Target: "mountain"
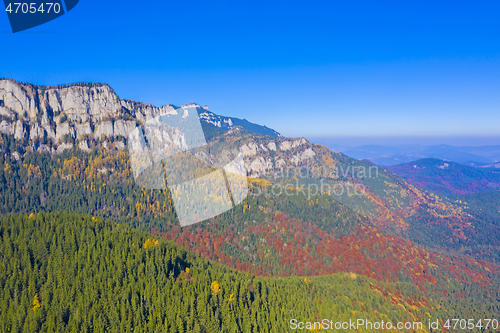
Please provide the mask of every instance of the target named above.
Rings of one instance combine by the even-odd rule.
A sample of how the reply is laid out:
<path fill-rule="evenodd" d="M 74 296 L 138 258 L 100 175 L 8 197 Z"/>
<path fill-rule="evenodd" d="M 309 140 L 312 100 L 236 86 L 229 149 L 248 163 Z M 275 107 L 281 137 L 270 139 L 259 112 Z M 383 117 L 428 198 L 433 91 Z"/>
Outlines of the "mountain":
<path fill-rule="evenodd" d="M 121 135 L 121 124 L 142 125 L 145 120 L 173 110 L 166 107 L 163 111 L 141 103 L 119 100 L 107 85 L 76 85 L 32 94 L 54 102 L 26 101 L 3 97 L 5 120 L 13 129 L 0 134 L 0 214 L 6 217 L 1 224 L 3 266 L 8 268 L 0 280 L 6 291 L 1 314 L 8 313 L 7 318 L 17 318 L 11 325 L 34 325 L 44 331 L 70 323 L 77 332 L 93 324 L 116 326 L 116 314 L 132 325 L 144 325 L 146 331 L 160 330 L 160 322 L 174 332 L 194 330 L 195 324 L 208 331 L 272 331 L 268 327 L 282 327 L 292 314 L 305 321 L 330 316 L 351 319 L 393 314 L 392 320 L 480 316 L 489 318 L 498 311 L 500 228 L 494 204 L 478 209 L 480 200 L 473 206 L 459 200 L 420 189 L 391 172 L 370 162 L 357 160 L 302 138 L 275 137 L 252 132 L 240 126 L 225 129 L 224 121 L 201 122 L 209 153 L 231 152 L 241 157 L 248 196 L 236 199 L 233 209 L 182 229 L 172 188 L 145 189 L 138 183 L 126 145 L 129 138 Z M 194 154 L 175 170 L 182 178 L 199 179 L 212 172 L 218 159 L 203 159 Z M 210 192 L 214 185 L 206 182 L 201 189 L 203 200 L 218 203 L 222 196 Z M 185 198 L 186 206 L 196 214 L 203 210 L 196 195 Z M 88 289 L 97 290 L 102 297 L 91 303 L 86 295 L 95 295 L 81 286 L 82 276 L 87 277 Z M 210 298 L 214 280 L 230 293 Z M 21 268 L 27 282 L 15 290 L 17 269 Z M 68 305 L 67 293 L 60 290 L 74 290 L 74 306 L 60 308 L 58 304 Z M 30 138 L 37 124 L 47 134 Z M 259 295 L 248 290 L 255 280 L 259 282 Z M 166 314 L 164 304 L 184 310 Z M 230 187 L 231 174 L 228 170 L 224 188 Z M 170 294 L 164 299 L 157 292 L 166 288 Z M 168 172 L 172 165 L 164 163 L 161 175 Z M 170 140 L 159 134 L 156 139 L 162 144 Z M 78 136 L 82 127 L 91 129 L 90 133 Z M 199 116 L 209 111 L 196 105 Z M 339 297 L 347 302 L 337 306 L 325 300 L 339 303 Z M 78 216 L 63 215 L 62 211 L 83 214 Z M 175 127 L 179 138 L 184 134 L 181 127 Z M 31 310 L 20 312 L 19 303 Z M 353 298 L 352 290 L 364 290 Z M 58 128 L 66 133 L 57 139 Z M 47 136 L 50 129 L 55 131 L 54 138 Z M 254 313 L 265 313 L 253 321 Z M 36 294 L 42 307 L 34 304 Z M 31 85 L 15 85 L 27 90 Z M 163 271 L 175 266 L 173 273 Z M 301 305 L 290 309 L 292 303 Z"/>
<path fill-rule="evenodd" d="M 10 130 L 2 134 L 3 167 L 0 173 L 4 180 L 0 214 L 45 210 L 52 211 L 72 207 L 76 212 L 86 213 L 90 212 L 125 220 L 141 228 L 156 227 L 165 233 L 178 223 L 170 193 L 151 192 L 148 197 L 135 182 L 128 154 L 124 148 L 127 142 L 126 134 L 139 123 L 173 110 L 172 105 L 159 108 L 137 102 L 120 100 L 109 86 L 102 84 L 80 84 L 53 88 L 41 87 L 2 80 L 2 121 Z M 208 146 L 210 153 L 237 151 L 242 157 L 246 176 L 260 179 L 276 189 L 269 193 L 268 185 L 260 186 L 262 198 L 249 198 L 237 206 L 251 205 L 255 210 L 254 200 L 263 201 L 256 206 L 265 207 L 275 202 L 273 210 L 288 211 L 291 217 L 306 220 L 314 216 L 313 222 L 328 229 L 343 233 L 353 232 L 356 226 L 368 224 L 426 246 L 440 246 L 451 250 L 463 248 L 475 255 L 487 256 L 492 260 L 500 259 L 500 247 L 495 247 L 499 240 L 494 237 L 500 227 L 491 220 L 483 221 L 467 213 L 467 206 L 422 190 L 395 176 L 386 169 L 333 152 L 324 146 L 311 143 L 303 138 L 272 137 L 248 131 L 238 125 L 228 130 L 203 121 L 202 127 L 210 132 Z M 330 212 L 325 207 L 310 216 L 314 198 L 325 194 L 339 206 Z M 211 165 L 202 168 L 194 167 L 188 174 L 186 168 L 180 167 L 175 171 L 179 177 L 196 177 L 210 171 Z M 208 111 L 196 105 L 199 115 Z M 336 216 L 342 223 L 333 223 L 331 216 Z M 292 188 L 296 196 L 288 196 Z M 485 245 L 489 246 L 485 255 Z"/>
<path fill-rule="evenodd" d="M 440 194 L 449 195 L 460 195 L 491 191 L 500 189 L 500 171 L 492 170 L 488 169 L 484 166 L 479 168 L 463 165 L 458 163 L 429 158 L 426 158 L 409 163 L 396 165 L 387 167 L 388 170 L 403 178 L 409 183 L 417 187 Z"/>
<path fill-rule="evenodd" d="M 426 158 L 433 158 L 465 164 L 473 166 L 479 166 L 494 163 L 500 159 L 500 146 L 483 146 L 473 147 L 463 146 L 459 147 L 447 145 L 434 145 L 430 146 L 412 145 L 397 145 L 393 146 L 371 145 L 365 145 L 357 147 L 345 147 L 339 150 L 348 156 L 359 159 L 366 159 L 378 165 L 390 166 L 414 161 Z"/>
<path fill-rule="evenodd" d="M 91 149 L 102 136 L 119 138 L 113 142 L 117 149 L 124 149 L 124 138 L 135 128 L 137 123 L 142 124 L 147 120 L 173 111 L 178 108 L 172 105 L 167 105 L 160 107 L 133 101 L 120 99 L 111 87 L 106 84 L 81 83 L 51 87 L 41 86 L 18 82 L 10 79 L 0 79 L 0 132 L 13 135 L 16 140 L 24 140 L 31 150 L 46 151 L 61 153 L 75 145 L 84 150 Z M 271 129 L 236 118 L 219 116 L 193 102 L 185 106 L 195 107 L 200 115 L 201 121 L 226 131 L 239 126 L 251 132 L 259 133 L 276 137 L 282 137 L 279 133 Z"/>

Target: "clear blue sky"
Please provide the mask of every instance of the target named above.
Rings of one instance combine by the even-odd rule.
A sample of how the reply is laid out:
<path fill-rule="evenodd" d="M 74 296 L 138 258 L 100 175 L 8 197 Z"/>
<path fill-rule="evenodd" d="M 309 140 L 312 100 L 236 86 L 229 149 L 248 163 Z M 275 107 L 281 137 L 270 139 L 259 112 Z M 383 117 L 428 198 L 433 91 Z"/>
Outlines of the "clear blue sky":
<path fill-rule="evenodd" d="M 121 97 L 159 105 L 172 103 L 179 105 L 193 101 L 210 107 L 215 113 L 240 117 L 274 128 L 287 136 L 326 137 L 489 137 L 500 138 L 500 1 L 448 2 L 400 1 L 382 5 L 371 2 L 350 2 L 347 6 L 330 1 L 207 1 L 199 2 L 177 1 L 81 1 L 72 11 L 56 20 L 27 31 L 12 35 L 6 13 L 0 13 L 0 76 L 38 84 L 51 85 L 84 81 L 109 83 Z"/>

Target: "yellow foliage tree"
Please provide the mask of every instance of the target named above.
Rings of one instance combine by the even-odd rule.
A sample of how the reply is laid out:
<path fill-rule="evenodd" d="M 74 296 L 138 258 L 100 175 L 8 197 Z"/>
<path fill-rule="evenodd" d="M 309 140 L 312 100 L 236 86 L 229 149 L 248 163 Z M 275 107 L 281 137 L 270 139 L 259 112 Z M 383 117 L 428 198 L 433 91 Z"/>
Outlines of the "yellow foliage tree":
<path fill-rule="evenodd" d="M 144 250 L 145 249 L 150 248 L 156 245 L 158 245 L 158 240 L 155 241 L 148 238 L 143 245 Z"/>
<path fill-rule="evenodd" d="M 38 299 L 38 296 L 35 294 L 32 304 L 33 304 L 33 308 L 32 306 L 33 311 L 36 311 L 39 307 L 40 309 L 41 305 Z"/>
<path fill-rule="evenodd" d="M 218 282 L 217 281 L 213 281 L 211 285 L 211 288 L 214 296 L 217 295 L 217 294 L 220 290 L 220 286 Z"/>

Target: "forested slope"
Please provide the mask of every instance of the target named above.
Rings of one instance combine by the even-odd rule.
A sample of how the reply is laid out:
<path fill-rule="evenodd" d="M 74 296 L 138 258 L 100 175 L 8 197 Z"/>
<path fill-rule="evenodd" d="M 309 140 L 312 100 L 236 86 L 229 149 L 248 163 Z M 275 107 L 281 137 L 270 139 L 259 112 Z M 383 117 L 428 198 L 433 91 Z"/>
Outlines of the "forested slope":
<path fill-rule="evenodd" d="M 341 321 L 359 318 L 397 321 L 426 320 L 446 313 L 442 306 L 424 296 L 410 285 L 383 283 L 351 273 L 314 277 L 265 278 L 235 271 L 207 260 L 173 243 L 100 218 L 64 213 L 40 213 L 27 216 L 15 215 L 2 219 L 0 229 L 0 285 L 2 289 L 0 305 L 0 331 L 5 332 L 272 332 L 288 332 L 290 319 L 315 321 L 326 318 Z"/>

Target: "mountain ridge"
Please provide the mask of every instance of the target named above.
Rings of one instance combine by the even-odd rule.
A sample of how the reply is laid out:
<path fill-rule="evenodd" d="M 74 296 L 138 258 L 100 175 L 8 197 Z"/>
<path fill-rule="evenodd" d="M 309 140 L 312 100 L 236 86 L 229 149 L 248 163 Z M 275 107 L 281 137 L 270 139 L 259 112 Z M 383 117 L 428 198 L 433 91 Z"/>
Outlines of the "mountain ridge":
<path fill-rule="evenodd" d="M 113 137 L 118 139 L 118 149 L 124 149 L 124 142 L 118 138 L 126 137 L 130 131 L 147 120 L 172 111 L 178 108 L 174 105 L 170 104 L 157 107 L 151 104 L 124 99 L 120 99 L 112 87 L 104 83 L 78 83 L 54 86 L 40 86 L 28 83 L 19 82 L 11 79 L 0 79 L 0 132 L 11 134 L 18 140 L 23 140 L 35 150 L 46 150 L 52 153 L 59 153 L 75 145 L 84 150 L 88 150 L 94 141 L 99 140 L 106 141 L 105 137 Z M 250 131 L 275 137 L 282 137 L 279 133 L 266 127 L 233 117 L 219 116 L 195 103 L 191 103 L 187 105 L 196 107 L 199 113 L 205 115 L 200 120 L 225 130 L 240 126 Z M 208 120 L 216 117 L 217 122 Z"/>

